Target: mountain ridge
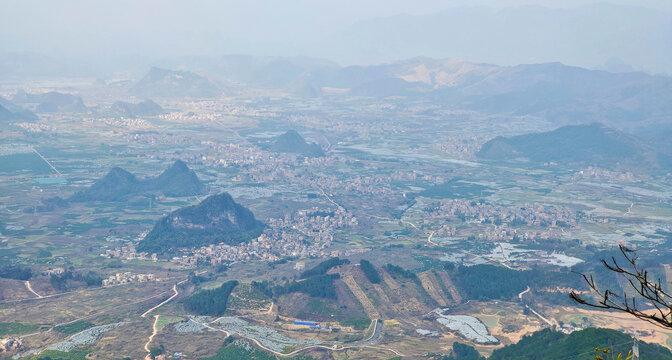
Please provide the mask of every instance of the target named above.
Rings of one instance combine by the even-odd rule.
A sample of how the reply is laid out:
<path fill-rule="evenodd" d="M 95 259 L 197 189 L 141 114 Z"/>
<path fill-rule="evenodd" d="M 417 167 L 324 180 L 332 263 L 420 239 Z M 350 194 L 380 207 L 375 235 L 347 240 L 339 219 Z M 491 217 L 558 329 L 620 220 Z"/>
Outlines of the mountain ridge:
<path fill-rule="evenodd" d="M 499 136 L 486 142 L 476 154 L 479 158 L 487 160 L 504 161 L 524 160 L 535 164 L 546 163 L 560 163 L 564 166 L 592 166 L 638 168 L 645 164 L 657 170 L 664 170 L 667 166 L 659 161 L 660 156 L 665 156 L 651 148 L 637 137 L 616 130 L 599 123 L 595 123 L 588 125 L 574 125 L 564 126 L 548 132 L 533 133 L 508 137 Z"/>
<path fill-rule="evenodd" d="M 264 224 L 256 219 L 250 210 L 235 202 L 229 193 L 223 193 L 209 196 L 198 204 L 181 208 L 158 220 L 152 229 L 142 241 L 137 246 L 138 251 L 163 254 L 173 252 L 180 248 L 196 247 L 219 243 L 234 245 L 248 241 L 259 236 L 264 228 Z"/>
<path fill-rule="evenodd" d="M 160 192 L 167 196 L 176 197 L 202 194 L 204 191 L 204 187 L 193 170 L 189 169 L 186 164 L 178 159 L 172 166 L 156 177 L 141 180 L 131 173 L 119 167 L 114 167 L 102 178 L 98 180 L 88 188 L 77 192 L 68 199 L 75 202 L 90 201 L 120 201 L 126 196 L 156 191 Z"/>
<path fill-rule="evenodd" d="M 303 137 L 295 130 L 288 130 L 287 132 L 277 137 L 275 142 L 271 145 L 270 149 L 275 152 L 286 153 L 294 153 L 310 157 L 320 157 L 325 155 L 325 154 L 321 147 L 316 143 L 307 143 Z"/>
<path fill-rule="evenodd" d="M 224 91 L 223 86 L 212 80 L 206 77 L 190 71 L 182 71 L 165 69 L 156 67 L 152 67 L 139 81 L 134 84 L 130 91 L 133 95 L 147 97 L 162 97 L 166 98 L 181 97 L 209 98 L 221 95 Z"/>
<path fill-rule="evenodd" d="M 152 116 L 159 115 L 164 113 L 164 109 L 159 105 L 153 101 L 149 99 L 138 103 L 133 103 L 121 101 L 117 101 L 112 104 L 110 108 L 111 113 L 117 116 L 129 118 L 135 118 L 141 116 Z"/>

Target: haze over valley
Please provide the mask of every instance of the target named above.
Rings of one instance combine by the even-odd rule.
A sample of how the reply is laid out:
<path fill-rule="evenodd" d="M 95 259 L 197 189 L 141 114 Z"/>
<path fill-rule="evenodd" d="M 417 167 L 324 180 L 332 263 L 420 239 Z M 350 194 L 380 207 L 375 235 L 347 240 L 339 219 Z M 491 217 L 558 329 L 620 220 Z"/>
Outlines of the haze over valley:
<path fill-rule="evenodd" d="M 463 1 L 271 2 L 102 1 L 94 3 L 9 0 L 0 4 L 0 359 L 212 359 L 606 359 L 672 359 L 672 57 L 672 6 L 664 1 L 631 2 Z"/>

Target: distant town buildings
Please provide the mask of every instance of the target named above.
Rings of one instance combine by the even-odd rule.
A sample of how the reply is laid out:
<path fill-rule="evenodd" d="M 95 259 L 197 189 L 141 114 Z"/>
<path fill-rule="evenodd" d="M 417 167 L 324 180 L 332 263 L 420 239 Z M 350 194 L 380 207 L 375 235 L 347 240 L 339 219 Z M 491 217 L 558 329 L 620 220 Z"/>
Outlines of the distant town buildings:
<path fill-rule="evenodd" d="M 49 269 L 42 272 L 42 275 L 46 276 L 55 275 L 59 275 L 64 273 L 66 271 L 62 268 L 58 267 L 58 268 Z"/>
<path fill-rule="evenodd" d="M 155 281 L 156 279 L 154 274 L 133 274 L 129 272 L 122 273 L 117 273 L 114 275 L 102 280 L 102 284 L 104 287 L 107 286 L 117 285 L 131 283 L 138 283 L 151 281 Z"/>
<path fill-rule="evenodd" d="M 315 207 L 307 210 L 299 210 L 293 215 L 288 215 L 283 218 L 270 218 L 267 223 L 269 227 L 257 238 L 249 242 L 233 246 L 222 243 L 202 247 L 191 251 L 186 249 L 184 255 L 172 257 L 171 261 L 185 268 L 194 268 L 199 264 L 204 263 L 215 265 L 248 260 L 275 261 L 285 257 L 303 258 L 333 256 L 341 256 L 361 251 L 359 248 L 352 248 L 341 252 L 327 249 L 332 244 L 336 230 L 358 225 L 358 221 L 353 215 L 341 207 L 334 210 L 321 210 Z"/>

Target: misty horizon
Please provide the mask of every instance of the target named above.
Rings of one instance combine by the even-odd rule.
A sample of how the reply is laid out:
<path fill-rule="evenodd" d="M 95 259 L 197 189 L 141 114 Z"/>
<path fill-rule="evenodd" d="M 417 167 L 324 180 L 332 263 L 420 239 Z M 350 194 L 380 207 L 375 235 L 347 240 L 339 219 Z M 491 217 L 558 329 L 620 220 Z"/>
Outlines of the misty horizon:
<path fill-rule="evenodd" d="M 672 0 L 353 0 L 331 1 L 303 0 L 4 0 L 0 2 L 0 359 L 31 360 L 568 360 L 671 360 L 672 350 Z"/>
<path fill-rule="evenodd" d="M 468 4 L 425 1 L 413 7 L 400 2 L 385 6 L 374 1 L 354 10 L 348 6 L 318 5 L 300 1 L 239 6 L 231 4 L 204 4 L 198 8 L 175 2 L 106 2 L 79 4 L 72 2 L 8 1 L 0 5 L 0 57 L 7 59 L 4 71 L 10 76 L 17 66 L 14 62 L 39 62 L 40 57 L 81 69 L 90 69 L 86 75 L 100 75 L 152 66 L 163 60 L 184 57 L 239 55 L 292 57 L 301 56 L 327 59 L 342 66 L 384 64 L 416 57 L 453 58 L 471 62 L 509 66 L 523 64 L 555 62 L 592 69 L 615 69 L 671 75 L 672 68 L 668 59 L 672 58 L 672 7 L 665 2 L 650 1 L 645 3 L 621 1 L 611 5 L 601 2 L 570 2 L 561 7 L 552 7 L 550 2 L 521 0 L 498 3 L 496 7 L 486 2 Z"/>

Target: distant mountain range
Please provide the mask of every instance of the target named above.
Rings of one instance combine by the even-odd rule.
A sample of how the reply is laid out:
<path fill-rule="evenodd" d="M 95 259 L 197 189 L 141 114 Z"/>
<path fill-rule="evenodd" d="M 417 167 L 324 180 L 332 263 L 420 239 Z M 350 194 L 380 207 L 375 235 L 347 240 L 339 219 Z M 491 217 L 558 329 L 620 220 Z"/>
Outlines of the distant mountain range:
<path fill-rule="evenodd" d="M 221 84 L 206 77 L 189 71 L 178 71 L 152 67 L 148 73 L 133 86 L 130 90 L 133 95 L 144 97 L 158 97 L 165 98 L 182 97 L 205 98 L 214 97 L 221 94 L 225 91 L 225 87 Z"/>
<path fill-rule="evenodd" d="M 312 83 L 321 88 L 347 88 L 352 95 L 377 97 L 402 96 L 417 101 L 424 101 L 452 108 L 470 109 L 492 113 L 509 113 L 515 115 L 535 115 L 542 116 L 561 125 L 600 121 L 625 127 L 634 122 L 659 121 L 672 114 L 672 78 L 652 76 L 642 73 L 627 73 L 617 74 L 568 66 L 558 63 L 537 64 L 506 67 L 483 64 L 476 64 L 454 59 L 438 60 L 423 58 L 417 58 L 396 63 L 365 67 L 356 66 L 343 68 L 331 73 L 325 72 L 308 77 Z"/>
<path fill-rule="evenodd" d="M 159 220 L 145 238 L 138 243 L 137 250 L 143 252 L 164 254 L 171 253 L 180 248 L 190 248 L 204 246 L 211 244 L 223 243 L 233 245 L 248 241 L 259 236 L 264 228 L 264 224 L 256 220 L 252 212 L 246 208 L 236 203 L 228 193 L 210 196 L 197 205 L 189 206 L 175 211 Z"/>
<path fill-rule="evenodd" d="M 31 106 L 36 112 L 41 113 L 61 112 L 80 113 L 88 111 L 80 96 L 52 91 L 47 93 L 35 94 L 26 93 L 25 91 L 19 90 L 12 99 L 14 103 Z"/>
<path fill-rule="evenodd" d="M 193 69 L 228 81 L 242 83 L 252 86 L 283 89 L 300 97 L 334 96 L 397 97 L 436 104 L 450 108 L 519 115 L 534 115 L 546 118 L 561 125 L 600 122 L 619 127 L 659 124 L 672 115 L 672 77 L 654 76 L 639 72 L 613 73 L 564 65 L 560 63 L 527 64 L 514 66 L 501 66 L 475 63 L 454 59 L 415 58 L 379 65 L 342 67 L 324 60 L 308 58 L 261 58 L 237 56 L 225 56 L 218 58 L 196 57 L 174 59 L 163 63 L 178 68 Z"/>
<path fill-rule="evenodd" d="M 237 91 L 242 87 L 278 89 L 295 96 L 304 98 L 350 96 L 380 98 L 395 97 L 388 101 L 422 103 L 449 109 L 467 110 L 516 116 L 537 116 L 560 126 L 600 122 L 612 127 L 629 131 L 636 129 L 655 129 L 672 117 L 672 77 L 657 76 L 639 72 L 624 72 L 616 73 L 564 65 L 558 62 L 504 66 L 470 62 L 451 58 L 443 59 L 420 57 L 378 65 L 342 66 L 327 60 L 307 57 L 260 57 L 236 55 L 217 57 L 196 56 L 172 58 L 160 61 L 132 86 L 122 86 L 132 95 L 146 99 L 185 97 L 210 98 Z M 36 112 L 76 112 L 87 111 L 80 99 L 66 94 L 42 94 L 40 99 L 21 92 L 15 98 L 17 104 L 32 100 Z M 133 115 L 134 109 L 119 105 L 119 113 Z"/>
<path fill-rule="evenodd" d="M 120 101 L 114 102 L 110 108 L 110 112 L 115 116 L 129 118 L 135 118 L 141 116 L 153 116 L 162 114 L 164 112 L 163 108 L 151 100 L 147 100 L 137 103 L 132 103 Z"/>
<path fill-rule="evenodd" d="M 271 151 L 283 153 L 294 153 L 303 155 L 309 157 L 320 157 L 326 155 L 319 145 L 315 143 L 307 143 L 303 137 L 299 133 L 294 130 L 290 130 L 285 133 L 277 137 L 270 148 Z"/>
<path fill-rule="evenodd" d="M 641 140 L 632 135 L 626 134 L 596 123 L 588 125 L 565 126 L 549 132 L 535 133 L 509 137 L 497 137 L 485 143 L 476 155 L 483 159 L 504 161 L 521 160 L 536 163 L 554 163 L 566 166 L 585 166 L 589 165 L 607 167 L 645 168 L 656 169 L 672 169 L 672 163 L 668 155 L 650 147 Z"/>
<path fill-rule="evenodd" d="M 504 7 L 488 6 L 452 6 L 442 11 L 418 15 L 402 14 L 360 21 L 319 40 L 310 53 L 346 64 L 375 64 L 422 55 L 435 58 L 454 57 L 473 61 L 509 65 L 525 63 L 542 63 L 555 61 L 587 67 L 597 67 L 615 56 L 638 68 L 642 67 L 651 71 L 672 73 L 672 67 L 669 63 L 672 53 L 669 38 L 657 35 L 669 33 L 670 12 L 645 7 L 642 3 L 632 2 L 628 5 L 617 5 L 606 2 L 589 4 L 582 6 L 552 7 L 529 5 Z"/>
<path fill-rule="evenodd" d="M 241 83 L 251 86 L 270 88 L 286 88 L 291 89 L 301 83 L 301 78 L 315 72 L 330 70 L 337 70 L 341 67 L 333 62 L 324 59 L 305 57 L 272 57 L 241 55 L 226 55 L 219 57 L 182 57 L 162 60 L 157 64 L 162 67 L 177 69 L 188 69 L 204 73 L 235 83 Z"/>
<path fill-rule="evenodd" d="M 175 197 L 196 195 L 204 193 L 204 186 L 193 171 L 189 169 L 185 163 L 179 160 L 157 177 L 146 179 L 139 179 L 131 173 L 121 168 L 117 167 L 113 168 L 106 176 L 100 179 L 87 189 L 78 192 L 71 196 L 69 200 L 74 202 L 89 201 L 119 201 L 130 195 L 154 192 L 159 192 L 167 196 Z"/>

